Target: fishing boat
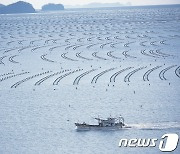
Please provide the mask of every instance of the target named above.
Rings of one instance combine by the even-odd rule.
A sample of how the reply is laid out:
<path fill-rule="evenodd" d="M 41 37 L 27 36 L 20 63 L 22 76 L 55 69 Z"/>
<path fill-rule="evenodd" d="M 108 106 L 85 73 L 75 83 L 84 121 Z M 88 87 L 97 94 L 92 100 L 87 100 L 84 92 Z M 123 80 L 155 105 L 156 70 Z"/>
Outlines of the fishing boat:
<path fill-rule="evenodd" d="M 124 118 L 121 116 L 120 116 L 116 118 L 117 117 L 110 117 L 112 116 L 108 117 L 107 119 L 103 119 L 98 117 L 99 118 L 93 118 L 98 121 L 98 124 L 87 124 L 86 122 L 80 123 L 75 123 L 76 129 L 77 130 L 116 130 L 124 128 L 130 128 L 124 124 Z"/>

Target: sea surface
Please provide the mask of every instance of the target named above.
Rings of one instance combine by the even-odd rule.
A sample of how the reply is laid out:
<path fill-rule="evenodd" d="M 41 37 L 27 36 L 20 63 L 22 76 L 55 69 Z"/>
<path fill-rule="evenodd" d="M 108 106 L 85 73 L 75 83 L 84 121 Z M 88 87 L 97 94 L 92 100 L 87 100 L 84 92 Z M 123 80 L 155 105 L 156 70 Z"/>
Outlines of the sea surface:
<path fill-rule="evenodd" d="M 32 154 L 36 153 L 41 154 L 117 154 L 136 153 L 143 154 L 162 153 L 159 149 L 159 145 L 162 135 L 169 133 L 175 133 L 180 135 L 180 23 L 180 6 L 135 7 L 92 9 L 76 9 L 59 12 L 30 14 L 0 15 L 0 154 Z M 106 118 L 109 116 L 123 116 L 127 125 L 132 128 L 115 131 L 76 131 L 74 123 L 77 122 L 98 123 L 93 117 L 99 117 Z M 119 141 L 124 138 L 131 139 L 135 138 L 140 139 L 157 138 L 156 147 L 119 147 Z M 176 154 L 180 153 L 179 143 L 177 147 L 172 153 Z"/>

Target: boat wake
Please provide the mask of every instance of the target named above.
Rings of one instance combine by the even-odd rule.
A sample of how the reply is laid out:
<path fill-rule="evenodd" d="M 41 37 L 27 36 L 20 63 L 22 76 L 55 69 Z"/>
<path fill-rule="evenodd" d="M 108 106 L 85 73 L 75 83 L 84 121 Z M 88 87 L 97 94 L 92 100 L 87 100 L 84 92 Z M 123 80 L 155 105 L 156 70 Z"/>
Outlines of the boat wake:
<path fill-rule="evenodd" d="M 129 125 L 125 128 L 131 129 L 135 129 L 146 130 L 158 130 L 173 129 L 180 129 L 180 122 L 160 122 L 158 123 L 147 123 L 131 124 L 127 124 Z"/>

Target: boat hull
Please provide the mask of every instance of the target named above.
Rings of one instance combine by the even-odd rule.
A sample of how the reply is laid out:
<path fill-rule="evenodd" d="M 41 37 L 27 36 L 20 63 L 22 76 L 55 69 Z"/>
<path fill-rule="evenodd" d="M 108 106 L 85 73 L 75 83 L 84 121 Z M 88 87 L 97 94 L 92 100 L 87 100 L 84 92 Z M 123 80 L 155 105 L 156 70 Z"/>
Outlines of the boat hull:
<path fill-rule="evenodd" d="M 124 128 L 121 126 L 114 126 L 108 127 L 110 126 L 106 127 L 94 126 L 76 126 L 76 130 L 79 131 L 83 131 L 96 130 L 120 130 Z"/>

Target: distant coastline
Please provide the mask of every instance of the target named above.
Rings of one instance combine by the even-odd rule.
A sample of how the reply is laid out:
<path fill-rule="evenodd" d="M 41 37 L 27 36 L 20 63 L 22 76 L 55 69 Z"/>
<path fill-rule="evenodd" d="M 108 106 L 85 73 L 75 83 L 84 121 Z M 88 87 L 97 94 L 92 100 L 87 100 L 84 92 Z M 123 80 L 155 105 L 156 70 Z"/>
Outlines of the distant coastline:
<path fill-rule="evenodd" d="M 87 7 L 73 8 L 74 7 L 70 8 L 65 8 L 68 9 L 99 9 L 114 8 L 152 8 L 167 7 L 180 7 L 180 4 L 164 4 L 162 5 L 142 5 L 134 6 L 136 5 L 125 6 L 125 5 L 113 7 Z"/>
<path fill-rule="evenodd" d="M 34 9 L 34 6 L 33 8 L 32 4 L 21 1 L 18 1 L 18 2 L 7 5 L 0 4 L 0 14 L 9 14 L 26 13 L 34 13 L 54 11 L 55 12 L 64 10 L 68 11 L 73 10 L 82 10 L 97 9 L 101 10 L 106 9 L 113 9 L 111 8 L 117 9 L 122 8 L 120 9 L 125 9 L 130 8 L 128 9 L 139 8 L 146 8 L 144 9 L 153 8 L 165 8 L 180 7 L 180 4 L 172 4 L 154 5 L 144 5 L 134 6 L 129 3 L 125 4 L 118 3 L 92 3 L 85 5 L 72 6 L 68 6 L 61 4 L 54 4 L 52 3 L 43 5 L 41 9 Z M 45 6 L 45 10 L 44 8 Z M 116 5 L 117 4 L 117 7 Z"/>
<path fill-rule="evenodd" d="M 10 4 L 6 6 L 7 5 L 0 4 L 0 14 L 12 14 L 27 13 L 37 13 L 41 11 L 45 12 L 48 11 L 60 11 L 64 10 L 64 6 L 61 4 L 54 4 L 52 3 L 43 5 L 41 9 L 42 10 L 37 11 L 39 10 L 35 10 L 32 4 L 22 1 L 18 1 L 18 2 Z"/>

